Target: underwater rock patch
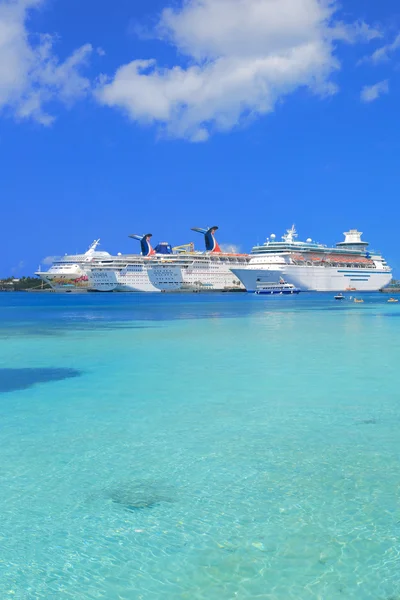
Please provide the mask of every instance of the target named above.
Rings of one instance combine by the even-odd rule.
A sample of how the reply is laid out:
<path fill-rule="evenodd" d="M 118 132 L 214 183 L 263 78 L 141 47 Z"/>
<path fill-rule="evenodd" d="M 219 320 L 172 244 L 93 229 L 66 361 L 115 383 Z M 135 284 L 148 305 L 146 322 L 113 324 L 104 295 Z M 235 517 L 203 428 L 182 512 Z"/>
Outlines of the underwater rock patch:
<path fill-rule="evenodd" d="M 127 510 L 133 512 L 153 508 L 162 503 L 170 503 L 174 502 L 168 489 L 162 487 L 150 482 L 140 481 L 141 482 L 134 481 L 125 483 L 106 490 L 106 497 L 112 500 L 112 502 L 123 507 Z"/>
<path fill-rule="evenodd" d="M 46 383 L 54 381 L 59 381 L 80 376 L 82 372 L 78 370 L 70 368 L 0 368 L 0 393 L 4 393 L 27 389 L 37 384 Z"/>

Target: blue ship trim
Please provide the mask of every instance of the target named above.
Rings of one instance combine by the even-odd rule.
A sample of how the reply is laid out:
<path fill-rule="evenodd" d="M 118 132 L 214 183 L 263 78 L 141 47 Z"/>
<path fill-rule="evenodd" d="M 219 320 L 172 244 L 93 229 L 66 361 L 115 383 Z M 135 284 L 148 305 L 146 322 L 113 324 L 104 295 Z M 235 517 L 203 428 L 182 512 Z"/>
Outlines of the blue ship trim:
<path fill-rule="evenodd" d="M 369 277 L 372 275 L 369 273 L 351 272 L 348 272 L 340 271 L 345 274 L 343 275 L 346 277 L 361 276 L 365 277 Z"/>

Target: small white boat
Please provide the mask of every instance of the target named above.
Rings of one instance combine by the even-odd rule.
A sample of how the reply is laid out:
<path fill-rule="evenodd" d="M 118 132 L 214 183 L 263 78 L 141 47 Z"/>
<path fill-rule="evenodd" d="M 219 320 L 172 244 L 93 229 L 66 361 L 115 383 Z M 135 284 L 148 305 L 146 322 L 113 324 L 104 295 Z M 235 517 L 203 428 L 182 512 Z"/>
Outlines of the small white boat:
<path fill-rule="evenodd" d="M 345 298 L 345 296 L 341 293 L 338 294 L 334 297 L 336 301 L 337 300 L 344 300 Z"/>
<path fill-rule="evenodd" d="M 255 293 L 261 295 L 292 295 L 300 293 L 300 289 L 296 288 L 293 284 L 287 283 L 282 280 L 278 283 L 264 283 L 259 285 Z"/>

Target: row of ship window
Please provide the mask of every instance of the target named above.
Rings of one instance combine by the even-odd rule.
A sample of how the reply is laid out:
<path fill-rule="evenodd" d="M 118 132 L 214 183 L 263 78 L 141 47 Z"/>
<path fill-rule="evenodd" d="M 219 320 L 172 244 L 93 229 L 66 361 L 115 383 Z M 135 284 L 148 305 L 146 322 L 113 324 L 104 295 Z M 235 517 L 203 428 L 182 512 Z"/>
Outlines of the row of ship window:
<path fill-rule="evenodd" d="M 346 263 L 330 263 L 324 262 L 322 266 L 329 267 L 343 268 L 360 269 L 372 269 L 376 268 L 375 265 L 352 264 Z M 295 261 L 292 259 L 294 264 L 302 266 L 306 265 L 307 266 L 321 266 L 319 262 L 315 261 L 313 262 L 309 261 L 305 262 L 299 261 Z"/>

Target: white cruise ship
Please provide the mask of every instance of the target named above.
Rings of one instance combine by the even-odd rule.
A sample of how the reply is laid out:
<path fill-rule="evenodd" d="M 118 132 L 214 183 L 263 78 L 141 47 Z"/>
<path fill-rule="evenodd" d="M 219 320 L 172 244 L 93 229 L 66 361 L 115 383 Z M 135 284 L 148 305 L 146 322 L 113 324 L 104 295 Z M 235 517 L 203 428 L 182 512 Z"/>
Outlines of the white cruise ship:
<path fill-rule="evenodd" d="M 228 291 L 245 290 L 243 286 L 232 270 L 247 265 L 250 255 L 222 252 L 213 234 L 219 229 L 215 226 L 208 229 L 195 228 L 191 229 L 204 235 L 206 248 L 206 252 L 195 252 L 193 244 L 173 248 L 166 242 L 158 244 L 154 250 L 151 245 L 151 234 L 129 236 L 140 241 L 142 255 L 123 255 L 113 258 L 105 264 L 93 264 L 88 267 L 89 287 L 91 291 L 141 292 Z"/>
<path fill-rule="evenodd" d="M 392 270 L 380 254 L 368 250 L 368 243 L 361 240 L 362 233 L 354 229 L 345 233 L 345 240 L 332 249 L 309 239 L 305 242 L 298 241 L 294 225 L 282 238 L 282 241 L 277 241 L 275 235 L 271 235 L 263 245 L 252 248 L 251 258 L 247 266 L 233 269 L 234 274 L 238 277 L 249 292 L 254 292 L 263 285 L 279 281 L 281 278 L 302 291 L 378 291 L 392 280 Z"/>
<path fill-rule="evenodd" d="M 89 280 L 88 277 L 88 266 L 95 263 L 101 263 L 112 258 L 110 253 L 96 250 L 101 240 L 95 240 L 88 249 L 86 253 L 75 255 L 66 255 L 55 259 L 49 270 L 45 272 L 40 270 L 35 273 L 38 276 L 45 282 L 49 284 L 55 291 L 84 291 L 88 289 Z"/>

